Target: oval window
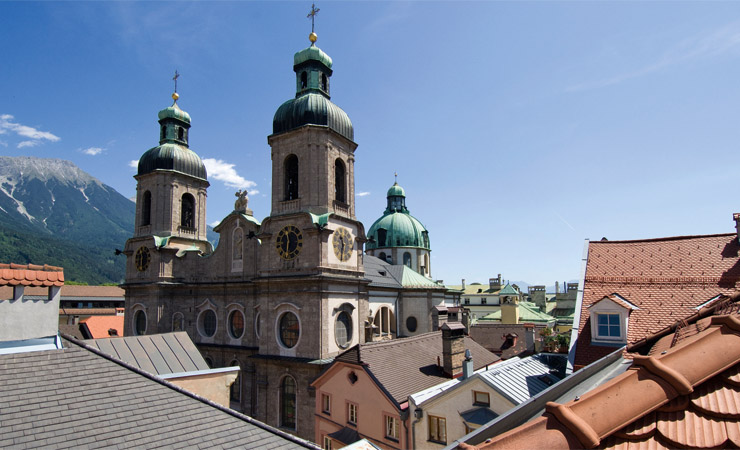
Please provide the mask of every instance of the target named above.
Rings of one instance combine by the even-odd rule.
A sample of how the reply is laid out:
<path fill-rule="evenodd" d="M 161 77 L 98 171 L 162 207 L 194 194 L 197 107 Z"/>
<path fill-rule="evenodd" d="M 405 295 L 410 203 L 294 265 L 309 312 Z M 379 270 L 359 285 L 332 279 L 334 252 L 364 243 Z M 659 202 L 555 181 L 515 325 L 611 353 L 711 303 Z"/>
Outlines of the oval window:
<path fill-rule="evenodd" d="M 279 324 L 279 335 L 281 343 L 288 348 L 294 347 L 297 343 L 300 332 L 300 327 L 297 316 L 291 312 L 286 312 L 280 317 Z"/>
<path fill-rule="evenodd" d="M 236 339 L 241 338 L 244 332 L 245 327 L 245 323 L 244 316 L 240 311 L 236 310 L 232 311 L 229 317 L 229 330 L 232 338 Z"/>
<path fill-rule="evenodd" d="M 211 337 L 215 334 L 217 326 L 217 320 L 216 315 L 214 311 L 209 309 L 204 311 L 200 314 L 199 320 L 200 330 L 201 334 L 206 337 Z"/>
<path fill-rule="evenodd" d="M 406 322 L 406 326 L 409 332 L 415 332 L 417 329 L 417 320 L 415 317 L 411 316 L 407 318 Z"/>
<path fill-rule="evenodd" d="M 345 348 L 351 343 L 352 339 L 352 323 L 351 316 L 345 311 L 341 311 L 337 317 L 335 325 L 335 336 L 338 347 Z"/>

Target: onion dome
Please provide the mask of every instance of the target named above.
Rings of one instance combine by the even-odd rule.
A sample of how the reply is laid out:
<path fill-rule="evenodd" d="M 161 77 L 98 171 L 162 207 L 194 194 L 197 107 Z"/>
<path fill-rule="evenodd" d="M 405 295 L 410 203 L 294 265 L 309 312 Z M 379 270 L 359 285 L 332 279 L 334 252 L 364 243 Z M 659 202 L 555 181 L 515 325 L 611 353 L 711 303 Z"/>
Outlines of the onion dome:
<path fill-rule="evenodd" d="M 200 157 L 188 147 L 188 134 L 191 124 L 191 120 L 188 113 L 180 109 L 176 102 L 179 97 L 175 92 L 172 97 L 175 101 L 173 105 L 160 111 L 158 115 L 160 126 L 160 145 L 150 149 L 142 155 L 139 161 L 137 175 L 144 175 L 159 170 L 167 170 L 174 171 L 205 180 L 207 179 L 206 169 Z"/>
<path fill-rule="evenodd" d="M 366 244 L 366 249 L 373 249 L 397 247 L 416 247 L 430 250 L 428 232 L 421 222 L 410 214 L 405 204 L 405 190 L 399 185 L 395 183 L 388 191 L 388 202 L 384 215 L 371 226 L 367 234 L 369 240 Z"/>
<path fill-rule="evenodd" d="M 293 130 L 306 125 L 326 126 L 349 140 L 354 140 L 353 126 L 347 114 L 339 107 L 330 101 L 330 88 L 329 81 L 332 74 L 332 59 L 315 45 L 316 36 L 314 32 L 310 37 L 312 42 L 311 46 L 294 54 L 294 64 L 293 69 L 296 74 L 296 98 L 287 101 L 280 106 L 273 117 L 273 135 Z"/>

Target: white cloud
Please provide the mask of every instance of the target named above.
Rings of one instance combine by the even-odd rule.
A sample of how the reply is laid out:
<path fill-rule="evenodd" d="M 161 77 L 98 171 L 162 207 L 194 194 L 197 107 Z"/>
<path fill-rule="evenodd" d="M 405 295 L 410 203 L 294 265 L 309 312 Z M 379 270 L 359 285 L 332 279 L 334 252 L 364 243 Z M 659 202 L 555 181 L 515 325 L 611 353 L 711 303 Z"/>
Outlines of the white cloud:
<path fill-rule="evenodd" d="M 250 195 L 259 192 L 257 191 L 248 189 L 257 186 L 255 182 L 246 179 L 239 175 L 234 168 L 235 164 L 231 164 L 219 159 L 211 158 L 202 159 L 206 167 L 209 178 L 221 181 L 228 187 L 240 189 L 247 189 Z"/>
<path fill-rule="evenodd" d="M 17 146 L 18 148 L 31 147 L 38 145 L 44 140 L 54 142 L 60 141 L 60 138 L 52 133 L 38 130 L 35 128 L 13 122 L 14 116 L 7 114 L 2 114 L 0 117 L 0 134 L 8 134 L 9 131 L 28 140 L 20 142 Z"/>
<path fill-rule="evenodd" d="M 568 87 L 565 91 L 576 92 L 600 88 L 616 84 L 653 73 L 674 65 L 696 61 L 701 59 L 721 56 L 728 53 L 740 54 L 740 25 L 736 22 L 716 30 L 700 35 L 693 36 L 682 40 L 664 52 L 651 63 L 637 69 L 592 82 L 588 82 Z"/>
<path fill-rule="evenodd" d="M 138 165 L 139 161 L 137 160 L 131 160 L 128 164 L 129 167 L 136 169 L 138 169 Z"/>
<path fill-rule="evenodd" d="M 1 141 L 0 140 L 0 145 L 4 147 L 8 147 L 8 146 L 7 142 Z"/>
<path fill-rule="evenodd" d="M 86 149 L 80 150 L 84 153 L 91 156 L 95 156 L 103 152 L 104 150 L 103 148 L 97 147 L 91 147 Z"/>
<path fill-rule="evenodd" d="M 17 146 L 17 148 L 32 147 L 34 147 L 38 145 L 40 143 L 37 141 L 21 141 Z"/>
<path fill-rule="evenodd" d="M 361 197 L 367 196 L 370 195 L 370 192 L 360 192 L 356 194 L 356 196 Z"/>

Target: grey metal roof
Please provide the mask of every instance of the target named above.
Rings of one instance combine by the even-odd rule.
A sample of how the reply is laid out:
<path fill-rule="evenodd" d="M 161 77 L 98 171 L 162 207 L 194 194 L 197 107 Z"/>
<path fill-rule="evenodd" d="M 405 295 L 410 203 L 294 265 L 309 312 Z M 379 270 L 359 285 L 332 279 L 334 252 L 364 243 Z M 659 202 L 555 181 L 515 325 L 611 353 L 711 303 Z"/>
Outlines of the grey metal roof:
<path fill-rule="evenodd" d="M 209 402 L 166 382 L 116 362 L 90 349 L 71 344 L 70 348 L 55 350 L 0 355 L 0 448 L 223 448 L 320 448 L 313 444 L 287 434 L 253 419 Z"/>
<path fill-rule="evenodd" d="M 559 366 L 565 366 L 567 359 L 567 355 L 560 355 L 558 361 L 555 356 L 548 358 L 538 355 L 525 358 L 516 358 L 491 366 L 488 371 L 479 372 L 479 376 L 496 390 L 516 404 L 522 403 L 562 379 L 552 374 L 551 370 L 557 370 Z"/>
<path fill-rule="evenodd" d="M 400 275 L 398 279 L 393 274 L 398 271 L 391 270 L 394 266 L 376 257 L 365 254 L 363 260 L 365 272 L 365 278 L 370 280 L 369 287 L 385 287 L 401 289 L 402 287 Z"/>
<path fill-rule="evenodd" d="M 151 335 L 93 339 L 82 341 L 86 344 L 98 349 L 107 354 L 150 373 L 158 375 L 206 370 L 210 368 L 185 331 Z"/>
<path fill-rule="evenodd" d="M 465 422 L 474 424 L 478 425 L 482 425 L 487 423 L 495 419 L 499 415 L 486 407 L 478 407 L 473 409 L 459 413 Z"/>

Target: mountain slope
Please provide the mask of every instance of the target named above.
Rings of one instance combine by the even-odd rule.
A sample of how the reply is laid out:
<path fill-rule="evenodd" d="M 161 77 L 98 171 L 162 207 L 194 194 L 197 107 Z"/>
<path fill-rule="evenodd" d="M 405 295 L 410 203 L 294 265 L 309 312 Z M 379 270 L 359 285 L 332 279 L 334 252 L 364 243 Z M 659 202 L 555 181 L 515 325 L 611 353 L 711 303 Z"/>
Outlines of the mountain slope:
<path fill-rule="evenodd" d="M 69 161 L 28 157 L 0 157 L 0 262 L 47 264 L 64 266 L 67 280 L 92 283 L 119 282 L 123 279 L 125 270 L 125 256 L 114 256 L 114 248 L 121 248 L 134 229 L 135 204 L 111 188 L 80 169 Z"/>

